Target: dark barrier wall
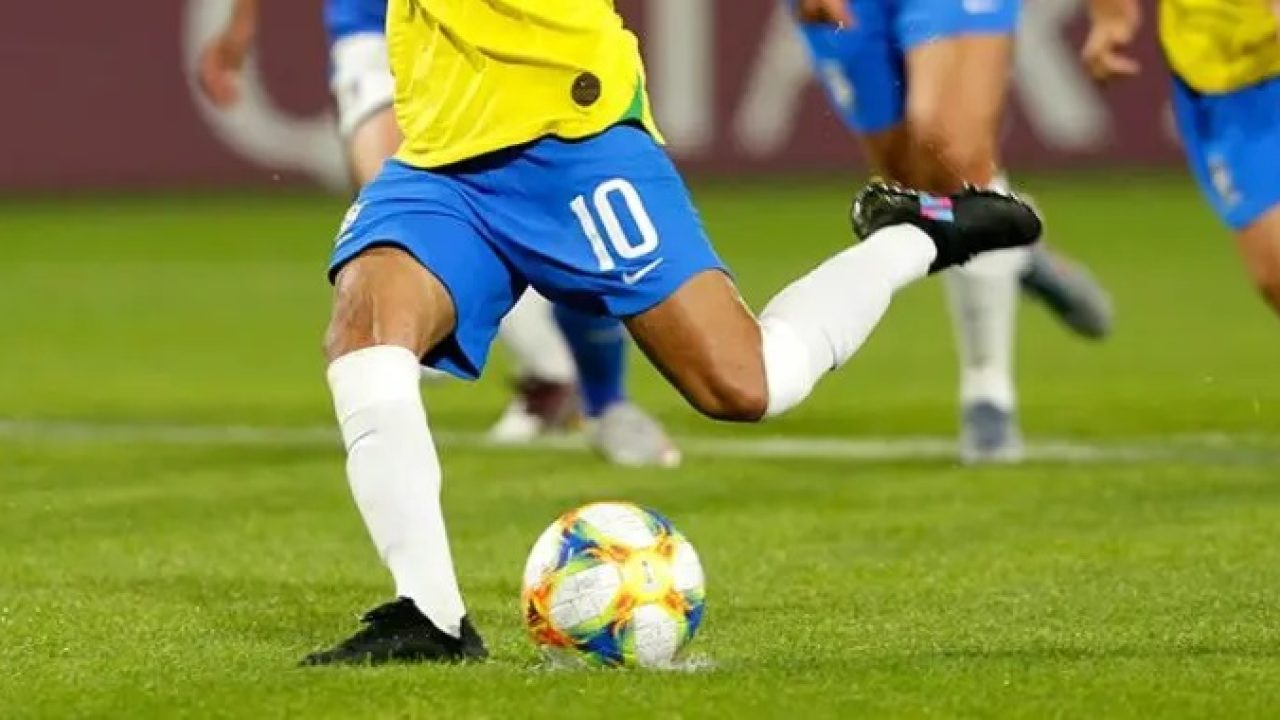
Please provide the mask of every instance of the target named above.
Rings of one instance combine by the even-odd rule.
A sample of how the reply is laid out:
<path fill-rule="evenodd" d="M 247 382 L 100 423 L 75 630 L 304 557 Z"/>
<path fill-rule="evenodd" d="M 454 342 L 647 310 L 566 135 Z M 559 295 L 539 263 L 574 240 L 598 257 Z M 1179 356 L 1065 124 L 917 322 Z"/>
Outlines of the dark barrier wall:
<path fill-rule="evenodd" d="M 189 77 L 198 44 L 227 12 L 227 0 L 121 0 L 89 3 L 0 2 L 0 87 L 4 88 L 0 124 L 0 189 L 49 190 L 85 188 L 244 185 L 312 179 L 339 187 L 343 176 L 326 93 L 326 54 L 319 21 L 320 0 L 267 0 L 261 51 L 252 71 L 245 104 L 229 116 L 213 112 L 195 97 Z M 777 0 L 620 0 L 619 6 L 644 39 L 655 106 L 674 151 L 689 170 L 720 173 L 835 170 L 857 163 L 857 152 L 809 78 L 807 59 Z M 1142 46 L 1145 76 L 1120 88 L 1101 91 L 1087 82 L 1075 59 L 1083 27 L 1080 0 L 1026 0 L 1005 146 L 1011 167 L 1041 169 L 1083 164 L 1148 165 L 1177 162 L 1166 111 L 1166 75 L 1148 33 Z"/>

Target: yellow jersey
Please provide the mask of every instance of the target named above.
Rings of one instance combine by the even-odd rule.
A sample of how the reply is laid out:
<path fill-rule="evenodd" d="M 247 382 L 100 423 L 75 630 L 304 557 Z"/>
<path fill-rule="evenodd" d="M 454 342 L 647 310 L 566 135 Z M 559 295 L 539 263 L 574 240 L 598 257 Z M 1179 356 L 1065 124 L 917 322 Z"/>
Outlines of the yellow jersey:
<path fill-rule="evenodd" d="M 1211 94 L 1231 92 L 1280 74 L 1280 4 L 1271 0 L 1161 0 L 1159 11 L 1160 36 L 1165 53 L 1174 72 L 1195 90 Z"/>
<path fill-rule="evenodd" d="M 597 134 L 626 119 L 639 121 L 658 139 L 644 83 L 644 70 L 636 37 L 626 29 L 611 0 L 389 0 L 387 34 L 389 60 L 395 80 L 395 111 L 404 139 L 396 157 L 411 165 L 427 168 L 443 166 L 547 136 L 574 139 Z"/>

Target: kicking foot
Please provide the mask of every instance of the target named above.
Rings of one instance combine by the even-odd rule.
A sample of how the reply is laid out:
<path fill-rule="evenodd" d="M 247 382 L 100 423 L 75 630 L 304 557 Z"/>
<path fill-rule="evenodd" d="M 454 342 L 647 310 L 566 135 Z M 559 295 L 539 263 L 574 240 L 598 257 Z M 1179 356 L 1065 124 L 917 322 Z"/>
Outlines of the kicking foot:
<path fill-rule="evenodd" d="M 373 665 L 395 662 L 456 662 L 487 659 L 488 654 L 482 640 L 467 617 L 462 617 L 460 638 L 455 638 L 436 627 L 417 607 L 411 599 L 402 597 L 372 610 L 361 619 L 365 627 L 331 649 L 310 654 L 300 662 L 305 666 L 340 664 Z"/>
<path fill-rule="evenodd" d="M 1113 309 L 1110 296 L 1085 267 L 1054 252 L 1040 242 L 1032 248 L 1028 268 L 1020 279 L 1023 291 L 1041 302 L 1069 328 L 1081 336 L 1092 339 L 1102 339 L 1110 333 L 1113 322 Z"/>
<path fill-rule="evenodd" d="M 638 407 L 628 402 L 618 402 L 607 408 L 596 421 L 591 434 L 591 443 L 594 449 L 608 461 L 617 465 L 637 467 L 676 467 L 682 459 L 680 452 L 658 421 Z"/>
<path fill-rule="evenodd" d="M 962 410 L 960 448 L 961 461 L 966 464 L 1009 464 L 1021 462 L 1024 457 L 1024 448 L 1015 413 L 1001 408 L 990 402 L 981 401 L 969 404 Z"/>
<path fill-rule="evenodd" d="M 981 253 L 993 250 L 1030 245 L 1041 237 L 1042 224 L 1034 209 L 1016 196 L 992 190 L 969 188 L 949 196 L 935 196 L 880 182 L 873 182 L 857 193 L 850 216 L 858 237 L 866 238 L 881 228 L 901 224 L 913 225 L 928 234 L 937 247 L 937 256 L 930 268 L 931 273 L 962 264 Z"/>
<path fill-rule="evenodd" d="M 516 394 L 500 418 L 490 430 L 488 436 L 491 442 L 503 444 L 520 444 L 529 442 L 544 434 L 569 431 L 576 428 L 580 422 L 580 404 L 576 387 L 573 383 L 552 382 L 528 378 L 517 381 L 515 387 Z"/>

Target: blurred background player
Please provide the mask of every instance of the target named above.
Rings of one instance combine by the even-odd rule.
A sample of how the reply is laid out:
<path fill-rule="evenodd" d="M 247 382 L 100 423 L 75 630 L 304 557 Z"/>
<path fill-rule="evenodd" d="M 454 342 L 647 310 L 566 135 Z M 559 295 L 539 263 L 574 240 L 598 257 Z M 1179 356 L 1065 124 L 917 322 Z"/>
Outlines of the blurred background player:
<path fill-rule="evenodd" d="M 1019 0 L 791 0 L 818 76 L 836 113 L 859 137 L 873 170 L 897 183 L 938 193 L 953 192 L 965 184 L 1006 189 L 1008 180 L 1000 171 L 998 141 L 1010 71 Z M 1041 243 L 1034 247 L 991 253 L 947 274 L 946 283 L 958 342 L 961 410 L 960 456 L 965 462 L 1013 462 L 1022 459 L 1023 449 L 1017 418 L 1013 360 L 1018 286 L 1044 303 L 1069 327 L 1084 337 L 1101 338 L 1110 331 L 1112 313 L 1108 296 L 1082 267 L 1056 256 Z"/>
<path fill-rule="evenodd" d="M 553 306 L 532 289 L 525 294 L 501 323 L 501 336 L 517 367 L 516 395 L 488 435 L 494 442 L 522 444 L 544 433 L 565 431 L 577 425 L 580 411 L 588 418 L 588 434 L 594 449 L 613 463 L 637 466 L 673 466 L 680 462 L 680 453 L 658 422 L 627 399 L 625 391 L 627 340 L 620 320 Z M 403 140 L 392 109 L 394 84 L 389 67 L 385 32 L 387 0 L 325 0 L 324 23 L 330 46 L 330 88 L 336 104 L 338 124 L 353 184 L 359 189 L 372 179 Z M 200 86 L 207 97 L 218 107 L 228 107 L 238 101 L 240 74 L 257 36 L 259 0 L 236 0 L 226 27 L 209 42 L 200 59 Z"/>
<path fill-rule="evenodd" d="M 1160 39 L 1171 68 L 1174 117 L 1185 155 L 1199 187 L 1221 219 L 1235 232 L 1238 247 L 1254 284 L 1273 309 L 1280 314 L 1280 18 L 1280 3 L 1257 0 L 1161 0 L 1159 7 Z M 1142 20 L 1139 0 L 1091 0 L 1089 6 L 1092 26 L 1082 53 L 1086 65 L 1095 78 L 1102 81 L 1138 73 L 1139 65 L 1127 53 Z"/>

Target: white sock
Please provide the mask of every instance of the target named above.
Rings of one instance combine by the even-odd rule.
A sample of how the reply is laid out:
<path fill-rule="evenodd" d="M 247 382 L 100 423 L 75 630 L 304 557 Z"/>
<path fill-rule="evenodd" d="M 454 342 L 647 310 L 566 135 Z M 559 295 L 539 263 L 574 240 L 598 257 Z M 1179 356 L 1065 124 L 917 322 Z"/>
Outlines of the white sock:
<path fill-rule="evenodd" d="M 442 474 L 419 390 L 419 360 L 407 349 L 395 346 L 374 346 L 341 356 L 328 367 L 328 379 L 348 456 L 347 471 L 352 493 L 376 548 L 394 578 L 397 596 L 409 597 L 441 630 L 458 637 L 465 609 L 454 572 L 440 500 Z"/>
<path fill-rule="evenodd" d="M 1017 404 L 1013 370 L 1014 343 L 1019 279 L 1030 261 L 1030 249 L 1016 248 L 983 254 L 962 267 L 955 268 L 946 273 L 948 296 L 957 339 L 960 364 L 960 395 L 962 404 L 989 402 L 1009 411 Z M 995 189 L 1008 190 L 1008 179 L 1001 173 L 992 184 Z"/>
<path fill-rule="evenodd" d="M 518 375 L 550 382 L 573 382 L 576 374 L 573 356 L 555 320 L 550 302 L 530 287 L 503 320 L 500 326 L 500 336 L 512 354 Z"/>
<path fill-rule="evenodd" d="M 864 343 L 889 306 L 893 293 L 925 275 L 936 256 L 936 246 L 924 232 L 912 226 L 900 225 L 881 229 L 859 244 L 837 254 L 775 296 L 761 315 L 764 361 L 769 400 L 766 417 L 776 416 L 800 404 L 824 374 L 846 362 Z"/>

